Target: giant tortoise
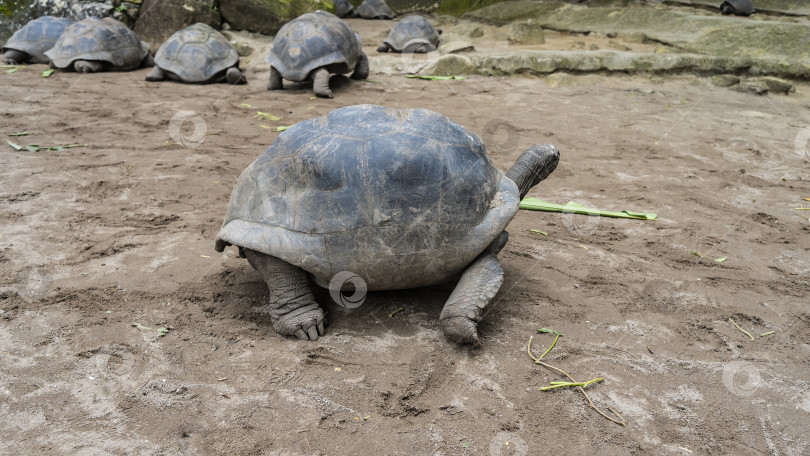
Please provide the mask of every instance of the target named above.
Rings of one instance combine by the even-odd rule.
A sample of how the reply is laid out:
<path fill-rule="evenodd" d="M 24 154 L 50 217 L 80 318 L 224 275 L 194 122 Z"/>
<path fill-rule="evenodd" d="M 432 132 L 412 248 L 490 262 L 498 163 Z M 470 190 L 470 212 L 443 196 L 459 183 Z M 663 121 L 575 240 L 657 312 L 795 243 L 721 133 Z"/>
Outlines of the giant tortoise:
<path fill-rule="evenodd" d="M 53 47 L 65 29 L 75 21 L 69 19 L 50 16 L 43 16 L 30 21 L 16 32 L 12 36 L 2 48 L 2 61 L 7 64 L 38 63 L 49 63 L 49 59 L 44 53 Z"/>
<path fill-rule="evenodd" d="M 149 81 L 161 81 L 167 79 L 180 82 L 195 83 L 202 83 L 227 82 L 231 84 L 243 84 L 247 82 L 239 67 L 239 57 L 237 51 L 225 37 L 207 24 L 201 23 L 196 23 L 175 33 L 165 42 L 161 45 L 154 57 L 155 66 L 145 78 Z"/>
<path fill-rule="evenodd" d="M 323 314 L 308 284 L 308 275 L 321 287 L 342 289 L 331 281 L 347 275 L 361 279 L 368 290 L 389 290 L 426 286 L 459 279 L 440 315 L 441 328 L 450 340 L 478 345 L 477 324 L 503 282 L 503 271 L 496 256 L 509 238 L 504 229 L 516 213 L 521 198 L 555 169 L 560 154 L 553 145 L 534 146 L 525 151 L 506 174 L 494 167 L 480 138 L 441 114 L 423 109 L 393 109 L 369 104 L 339 108 L 325 116 L 301 122 L 287 129 L 239 176 L 232 193 L 223 225 L 214 244 L 220 253 L 229 245 L 238 246 L 239 252 L 258 271 L 270 290 L 266 309 L 276 332 L 314 341 L 324 334 Z"/>
<path fill-rule="evenodd" d="M 101 19 L 96 17 L 89 17 L 73 24 L 66 28 L 53 48 L 44 53 L 51 61 L 51 67 L 62 69 L 72 69 L 78 72 L 89 73 L 104 71 L 127 71 L 142 67 L 150 67 L 155 64 L 149 52 L 147 43 L 140 41 L 137 35 L 124 24 L 109 17 Z"/>
<path fill-rule="evenodd" d="M 271 66 L 269 90 L 279 90 L 283 88 L 282 79 L 299 82 L 309 80 L 313 80 L 313 91 L 317 96 L 330 98 L 333 96 L 329 86 L 330 74 L 345 74 L 353 71 L 351 78 L 356 79 L 366 79 L 369 71 L 368 58 L 362 50 L 361 38 L 350 28 L 348 24 L 333 14 L 322 10 L 302 15 L 284 25 L 273 40 L 272 48 L 266 59 Z"/>
<path fill-rule="evenodd" d="M 392 51 L 406 53 L 423 53 L 435 51 L 438 47 L 440 40 L 441 31 L 434 28 L 427 19 L 419 15 L 410 15 L 400 20 L 397 24 L 391 31 L 388 36 L 377 49 L 378 52 L 387 52 Z"/>

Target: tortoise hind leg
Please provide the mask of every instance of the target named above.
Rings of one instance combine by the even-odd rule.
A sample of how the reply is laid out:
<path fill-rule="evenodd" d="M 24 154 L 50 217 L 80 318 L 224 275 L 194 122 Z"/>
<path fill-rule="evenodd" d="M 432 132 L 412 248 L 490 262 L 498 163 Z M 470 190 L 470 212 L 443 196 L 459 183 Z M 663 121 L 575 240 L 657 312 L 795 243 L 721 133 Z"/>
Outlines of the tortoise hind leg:
<path fill-rule="evenodd" d="M 277 333 L 284 335 L 293 335 L 302 340 L 317 340 L 319 336 L 324 335 L 324 313 L 315 300 L 310 288 L 307 275 L 303 270 L 277 258 L 255 251 L 243 249 L 250 265 L 259 272 L 269 289 L 268 303 L 261 310 L 269 314 L 273 327 Z"/>
<path fill-rule="evenodd" d="M 98 61 L 76 60 L 73 65 L 76 72 L 83 73 L 95 73 L 103 71 L 103 62 Z"/>
<path fill-rule="evenodd" d="M 269 80 L 268 90 L 279 90 L 283 89 L 283 83 L 282 78 L 280 74 L 276 68 L 271 66 L 270 75 L 270 82 Z"/>
<path fill-rule="evenodd" d="M 496 255 L 506 242 L 509 236 L 505 231 L 497 239 L 468 266 L 442 310 L 440 317 L 440 324 L 445 335 L 448 339 L 461 343 L 471 343 L 477 348 L 480 344 L 477 329 L 477 324 L 483 317 L 483 313 L 490 301 L 497 293 L 504 280 L 504 274 Z"/>
<path fill-rule="evenodd" d="M 367 79 L 370 71 L 369 65 L 369 61 L 367 55 L 362 51 L 360 57 L 351 76 L 352 79 L 359 80 Z"/>
<path fill-rule="evenodd" d="M 24 52 L 12 49 L 8 49 L 2 56 L 3 63 L 10 65 L 14 65 L 21 64 L 27 61 L 29 55 Z"/>
<path fill-rule="evenodd" d="M 246 84 L 246 79 L 243 73 L 236 67 L 232 67 L 227 70 L 225 80 L 230 84 Z"/>

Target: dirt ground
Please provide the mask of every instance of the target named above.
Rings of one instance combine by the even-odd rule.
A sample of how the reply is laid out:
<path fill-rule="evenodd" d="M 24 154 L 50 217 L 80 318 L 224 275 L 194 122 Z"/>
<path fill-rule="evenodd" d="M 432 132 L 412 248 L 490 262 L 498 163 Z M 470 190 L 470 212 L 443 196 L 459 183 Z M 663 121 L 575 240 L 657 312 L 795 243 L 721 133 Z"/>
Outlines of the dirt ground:
<path fill-rule="evenodd" d="M 63 150 L 17 151 L 3 142 L 0 155 L 0 454 L 163 454 L 350 455 L 663 454 L 804 455 L 810 453 L 810 291 L 810 213 L 794 209 L 809 206 L 810 86 L 799 85 L 797 94 L 757 97 L 710 85 L 708 77 L 574 76 L 572 85 L 550 88 L 541 78 L 468 78 L 456 81 L 420 81 L 396 75 L 371 75 L 378 83 L 333 79 L 335 99 L 311 99 L 309 87 L 289 84 L 284 92 L 267 92 L 267 68 L 249 68 L 247 86 L 200 86 L 144 82 L 146 71 L 85 75 L 60 73 L 43 80 L 41 65 L 1 76 L 0 134 L 21 146 L 85 145 Z M 656 212 L 659 221 L 624 220 L 520 210 L 508 229 L 512 237 L 500 257 L 507 278 L 480 327 L 483 346 L 478 350 L 446 341 L 436 322 L 452 286 L 370 293 L 362 307 L 349 311 L 318 295 L 328 314 L 327 335 L 312 343 L 276 335 L 265 318 L 255 310 L 267 292 L 258 275 L 231 249 L 220 255 L 212 247 L 238 174 L 279 135 L 274 129 L 358 103 L 428 108 L 445 114 L 485 139 L 495 164 L 505 171 L 530 144 L 554 143 L 562 152 L 560 166 L 529 195 L 561 204 L 572 201 L 602 209 Z M 618 410 L 628 423 L 624 428 L 598 415 L 575 389 L 539 390 L 561 377 L 529 360 L 525 347 L 532 334 L 538 356 L 553 338 L 535 331 L 543 326 L 565 334 L 545 359 L 580 380 L 605 377 L 587 389 L 597 408 Z M 753 343 L 727 319 L 731 318 L 756 338 Z M 278 121 L 256 118 L 257 110 L 281 117 Z M 183 110 L 197 114 L 179 127 Z"/>

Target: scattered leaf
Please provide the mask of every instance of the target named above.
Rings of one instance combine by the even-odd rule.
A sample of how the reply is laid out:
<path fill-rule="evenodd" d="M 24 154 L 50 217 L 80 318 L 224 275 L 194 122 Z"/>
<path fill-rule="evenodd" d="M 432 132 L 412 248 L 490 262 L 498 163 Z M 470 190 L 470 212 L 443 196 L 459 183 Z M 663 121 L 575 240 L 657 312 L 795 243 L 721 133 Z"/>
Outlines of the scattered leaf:
<path fill-rule="evenodd" d="M 54 69 L 50 69 L 43 71 L 41 74 L 41 76 L 45 78 L 49 78 L 55 71 Z"/>
<path fill-rule="evenodd" d="M 342 369 L 341 367 L 335 367 L 335 369 L 334 367 L 335 371 L 339 372 L 343 370 Z"/>
<path fill-rule="evenodd" d="M 281 119 L 269 113 L 268 113 L 257 111 L 257 113 L 256 117 L 266 119 L 272 121 L 276 121 Z"/>
<path fill-rule="evenodd" d="M 548 234 L 548 233 L 538 230 L 534 229 L 529 230 L 532 232 L 541 234 L 547 236 Z"/>
<path fill-rule="evenodd" d="M 26 131 L 26 132 L 13 133 L 8 135 L 9 136 L 15 137 L 16 136 L 25 136 L 29 135 L 29 132 Z"/>
<path fill-rule="evenodd" d="M 801 198 L 806 201 L 810 201 L 810 198 Z"/>
<path fill-rule="evenodd" d="M 165 327 L 155 328 L 158 334 L 158 337 L 162 337 L 166 335 L 166 334 L 171 330 Z"/>
<path fill-rule="evenodd" d="M 590 249 L 586 246 L 581 244 L 579 244 L 580 247 L 586 250 L 588 250 Z"/>
<path fill-rule="evenodd" d="M 153 328 L 146 327 L 138 323 L 133 323 L 132 326 L 133 326 L 140 330 L 150 330 Z"/>
<path fill-rule="evenodd" d="M 8 74 L 14 73 L 18 71 L 18 67 L 14 67 L 12 68 L 7 70 L 5 73 Z"/>
<path fill-rule="evenodd" d="M 763 337 L 771 335 L 775 333 L 775 331 L 768 331 L 761 334 L 760 333 L 760 337 Z"/>
<path fill-rule="evenodd" d="M 206 255 L 201 255 L 203 254 L 199 255 L 204 258 L 210 258 L 210 256 Z"/>
<path fill-rule="evenodd" d="M 401 307 L 395 310 L 390 313 L 389 314 L 389 318 L 393 318 L 395 315 L 404 310 L 404 309 L 405 308 Z"/>
<path fill-rule="evenodd" d="M 8 141 L 7 139 L 7 144 L 8 144 L 13 148 L 18 151 L 23 149 L 23 147 L 11 141 Z"/>
<path fill-rule="evenodd" d="M 564 205 L 543 201 L 533 197 L 527 197 L 522 200 L 519 207 L 521 209 L 579 214 L 619 218 L 624 218 L 646 220 L 657 220 L 657 214 L 653 213 L 643 213 L 628 211 L 607 211 L 596 209 L 588 208 L 577 203 L 571 202 Z"/>
<path fill-rule="evenodd" d="M 287 129 L 291 127 L 288 126 L 280 126 L 276 127 L 275 131 L 280 132 L 287 130 Z"/>
<path fill-rule="evenodd" d="M 252 105 L 245 103 L 241 103 L 240 105 L 244 107 L 252 107 Z"/>
<path fill-rule="evenodd" d="M 405 75 L 406 78 L 420 79 L 427 80 L 462 80 L 465 78 L 460 76 L 443 76 L 421 75 Z"/>
<path fill-rule="evenodd" d="M 314 100 L 318 98 L 317 96 L 312 96 L 308 99 L 313 100 Z"/>
<path fill-rule="evenodd" d="M 713 261 L 720 263 L 721 263 L 725 261 L 726 261 L 727 257 L 720 257 L 722 258 L 718 258 Z"/>
<path fill-rule="evenodd" d="M 563 334 L 555 330 L 547 328 L 541 328 L 536 330 L 539 333 L 549 333 L 553 334 L 557 336 L 563 336 Z"/>

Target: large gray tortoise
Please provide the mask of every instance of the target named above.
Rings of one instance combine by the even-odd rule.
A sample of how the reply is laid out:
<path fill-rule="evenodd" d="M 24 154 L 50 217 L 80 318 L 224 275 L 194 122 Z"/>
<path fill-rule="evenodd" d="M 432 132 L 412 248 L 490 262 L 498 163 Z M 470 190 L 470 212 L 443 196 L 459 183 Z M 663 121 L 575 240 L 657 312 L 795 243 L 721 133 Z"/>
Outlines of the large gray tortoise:
<path fill-rule="evenodd" d="M 298 82 L 312 80 L 314 93 L 320 97 L 331 98 L 333 95 L 329 87 L 330 74 L 345 74 L 353 71 L 351 78 L 356 79 L 366 79 L 369 71 L 368 58 L 362 50 L 362 43 L 359 36 L 342 20 L 329 12 L 317 11 L 302 15 L 284 25 L 274 39 L 272 47 L 266 58 L 271 67 L 269 90 L 279 90 L 283 88 L 282 79 Z"/>
<path fill-rule="evenodd" d="M 384 0 L 364 0 L 358 8 L 357 11 L 358 15 L 366 19 L 391 19 L 397 15 L 388 5 Z"/>
<path fill-rule="evenodd" d="M 141 41 L 135 33 L 122 23 L 109 17 L 101 19 L 96 17 L 89 17 L 73 24 L 66 28 L 53 48 L 44 53 L 50 59 L 52 67 L 62 69 L 72 69 L 78 72 L 89 73 L 104 71 L 127 71 L 142 67 L 150 67 L 154 65 L 154 61 L 148 51 L 148 44 Z"/>
<path fill-rule="evenodd" d="M 75 21 L 69 19 L 50 16 L 43 16 L 30 21 L 16 32 L 12 36 L 2 48 L 2 61 L 7 64 L 38 63 L 49 63 L 49 58 L 43 53 L 53 47 L 65 29 Z"/>
<path fill-rule="evenodd" d="M 439 316 L 442 328 L 449 340 L 478 345 L 477 324 L 503 282 L 503 271 L 496 256 L 509 238 L 504 229 L 516 213 L 521 198 L 555 169 L 560 155 L 553 145 L 535 146 L 524 152 L 506 175 L 494 167 L 480 138 L 441 114 L 422 109 L 390 109 L 372 104 L 343 107 L 321 117 L 298 123 L 281 134 L 238 178 L 215 247 L 221 253 L 227 245 L 239 246 L 239 251 L 260 274 L 270 290 L 266 310 L 277 333 L 313 340 L 324 334 L 323 312 L 315 300 L 307 279 L 310 275 L 320 287 L 345 288 L 330 282 L 346 275 L 363 279 L 368 290 L 386 290 L 428 286 L 461 277 Z"/>
<path fill-rule="evenodd" d="M 427 19 L 422 16 L 416 15 L 412 15 L 401 19 L 391 31 L 388 36 L 384 41 L 377 49 L 378 52 L 386 52 L 390 51 L 406 53 L 423 53 L 435 51 L 438 47 L 440 40 L 440 36 L 441 31 L 434 28 Z"/>
<path fill-rule="evenodd" d="M 145 78 L 149 81 L 161 81 L 167 79 L 180 82 L 195 83 L 204 83 L 227 82 L 231 84 L 243 84 L 247 82 L 239 67 L 239 57 L 237 51 L 225 37 L 207 24 L 201 23 L 196 23 L 175 33 L 165 42 L 161 45 L 154 57 L 155 66 Z"/>

